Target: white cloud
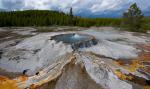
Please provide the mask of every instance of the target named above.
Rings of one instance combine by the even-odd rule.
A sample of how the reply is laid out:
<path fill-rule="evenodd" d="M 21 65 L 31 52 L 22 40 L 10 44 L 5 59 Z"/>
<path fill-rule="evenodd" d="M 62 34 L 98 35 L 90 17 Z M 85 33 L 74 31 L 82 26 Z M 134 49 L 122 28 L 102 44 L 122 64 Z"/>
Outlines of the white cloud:
<path fill-rule="evenodd" d="M 2 4 L 1 0 L 0 1 L 0 8 L 2 8 Z"/>
<path fill-rule="evenodd" d="M 88 10 L 92 13 L 100 13 L 104 11 L 115 11 L 120 10 L 125 8 L 127 9 L 131 3 L 136 2 L 137 2 L 137 4 L 143 9 L 141 10 L 145 10 L 149 8 L 150 6 L 150 0 L 0 0 L 0 7 L 1 9 L 3 5 L 3 8 L 8 9 L 12 9 L 10 10 L 17 9 L 40 9 L 44 10 L 42 9 L 53 10 L 58 10 L 65 11 L 65 12 L 69 11 L 69 8 L 72 7 L 73 7 L 74 12 L 77 13 L 82 10 Z"/>

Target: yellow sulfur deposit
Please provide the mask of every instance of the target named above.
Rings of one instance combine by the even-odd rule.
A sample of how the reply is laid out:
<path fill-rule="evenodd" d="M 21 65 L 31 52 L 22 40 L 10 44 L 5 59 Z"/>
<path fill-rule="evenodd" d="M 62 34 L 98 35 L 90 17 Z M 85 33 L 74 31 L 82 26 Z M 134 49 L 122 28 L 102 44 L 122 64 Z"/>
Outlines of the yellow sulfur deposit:
<path fill-rule="evenodd" d="M 17 81 L 16 80 L 12 80 L 6 77 L 2 76 L 0 76 L 0 89 L 19 89 L 17 86 Z"/>

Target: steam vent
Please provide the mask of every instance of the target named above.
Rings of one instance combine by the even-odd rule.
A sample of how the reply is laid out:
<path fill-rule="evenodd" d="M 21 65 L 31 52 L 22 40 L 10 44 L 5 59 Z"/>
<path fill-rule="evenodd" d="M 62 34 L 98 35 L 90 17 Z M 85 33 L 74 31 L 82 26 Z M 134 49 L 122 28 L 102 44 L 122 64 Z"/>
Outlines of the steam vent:
<path fill-rule="evenodd" d="M 72 48 L 74 49 L 85 48 L 93 46 L 91 45 L 96 45 L 98 43 L 94 36 L 83 34 L 73 33 L 69 33 L 71 34 L 64 34 L 56 35 L 52 37 L 51 36 L 51 40 L 54 40 L 58 42 L 62 42 L 67 44 L 71 44 Z"/>

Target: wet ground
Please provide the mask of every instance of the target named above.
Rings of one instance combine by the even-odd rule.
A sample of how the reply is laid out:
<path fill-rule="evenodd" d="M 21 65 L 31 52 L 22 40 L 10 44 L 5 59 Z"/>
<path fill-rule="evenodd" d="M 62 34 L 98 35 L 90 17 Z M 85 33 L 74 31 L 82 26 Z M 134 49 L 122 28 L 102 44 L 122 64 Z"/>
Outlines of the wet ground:
<path fill-rule="evenodd" d="M 0 75 L 0 81 L 4 84 L 8 81 L 3 81 L 4 77 L 1 78 L 2 75 L 11 79 L 9 80 L 15 81 L 16 86 L 19 88 L 25 88 L 29 87 L 41 89 L 102 89 L 141 89 L 145 87 L 149 87 L 150 73 L 150 33 L 140 33 L 124 31 L 118 28 L 108 27 L 93 27 L 89 28 L 69 27 L 23 27 L 12 27 L 10 28 L 6 27 L 4 28 L 0 28 Z M 60 42 L 56 42 L 55 40 L 51 40 L 51 37 L 62 34 L 71 34 L 73 33 L 77 33 L 89 35 L 94 37 L 98 42 L 98 44 L 88 47 L 80 48 L 75 51 L 72 49 L 71 45 Z M 24 73 L 26 76 L 23 82 L 22 79 L 23 71 L 28 70 Z M 0 85 L 0 89 L 2 85 L 1 83 Z"/>

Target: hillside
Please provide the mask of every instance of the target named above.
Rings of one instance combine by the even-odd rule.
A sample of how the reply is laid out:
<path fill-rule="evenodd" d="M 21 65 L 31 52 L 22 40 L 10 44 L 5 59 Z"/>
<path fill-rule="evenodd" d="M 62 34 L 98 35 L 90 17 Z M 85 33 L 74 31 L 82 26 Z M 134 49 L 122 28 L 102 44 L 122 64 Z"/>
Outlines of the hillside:
<path fill-rule="evenodd" d="M 106 26 L 119 25 L 121 20 L 120 19 L 106 18 L 100 18 L 96 19 L 88 18 L 72 17 L 68 14 L 66 14 L 62 12 L 53 11 L 43 10 L 27 10 L 25 11 L 18 11 L 4 12 L 0 12 L 0 25 L 1 27 L 6 26 L 45 26 L 56 25 L 71 26 L 69 25 L 74 26 L 81 26 L 85 27 L 94 26 Z"/>
<path fill-rule="evenodd" d="M 123 26 L 122 25 L 122 18 L 85 18 L 74 16 L 72 17 L 71 15 L 63 13 L 63 12 L 52 11 L 46 10 L 26 10 L 24 11 L 18 11 L 4 12 L 0 12 L 0 27 L 4 27 L 19 26 L 23 27 L 28 26 L 56 26 L 54 25 L 63 26 L 78 26 L 82 27 L 99 26 L 110 26 L 121 27 L 125 27 Z M 142 25 L 142 29 L 145 30 L 150 30 L 150 17 L 145 17 L 143 20 Z"/>

